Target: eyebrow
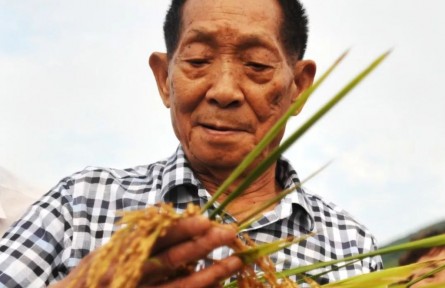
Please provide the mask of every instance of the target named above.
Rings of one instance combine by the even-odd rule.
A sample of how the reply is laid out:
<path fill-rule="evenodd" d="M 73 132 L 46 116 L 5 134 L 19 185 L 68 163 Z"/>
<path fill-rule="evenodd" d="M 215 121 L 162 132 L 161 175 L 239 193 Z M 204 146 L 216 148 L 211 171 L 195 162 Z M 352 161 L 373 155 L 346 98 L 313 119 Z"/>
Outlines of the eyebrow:
<path fill-rule="evenodd" d="M 216 31 L 212 32 L 211 30 L 205 31 L 204 31 L 200 29 L 193 29 L 189 31 L 188 31 L 186 35 L 185 34 L 186 40 L 182 45 L 186 45 L 195 42 L 203 42 L 210 43 L 212 47 L 213 46 L 216 45 L 216 40 L 214 36 L 213 36 Z"/>
<path fill-rule="evenodd" d="M 271 52 L 279 54 L 277 47 L 273 45 L 273 42 L 269 35 L 262 33 L 250 33 L 239 36 L 236 44 L 240 49 L 245 50 L 254 47 L 263 47 L 271 51 Z M 218 47 L 218 40 L 216 36 L 218 32 L 216 29 L 210 29 L 207 27 L 200 27 L 192 29 L 185 34 L 186 39 L 181 46 L 184 46 L 196 42 L 206 43 L 214 48 Z M 270 38 L 270 41 L 265 40 Z"/>

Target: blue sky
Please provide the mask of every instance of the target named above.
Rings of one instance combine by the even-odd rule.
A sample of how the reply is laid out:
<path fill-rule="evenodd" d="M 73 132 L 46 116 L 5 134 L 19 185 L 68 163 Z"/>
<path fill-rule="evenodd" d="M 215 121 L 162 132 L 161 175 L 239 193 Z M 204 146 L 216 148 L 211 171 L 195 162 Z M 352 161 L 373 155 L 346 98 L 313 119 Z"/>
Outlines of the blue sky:
<path fill-rule="evenodd" d="M 316 60 L 321 73 L 344 49 L 351 48 L 350 55 L 326 84 L 309 102 L 300 116 L 292 120 L 288 127 L 289 132 L 300 124 L 348 80 L 375 57 L 390 48 L 394 50 L 387 61 L 286 154 L 303 178 L 330 160 L 334 160 L 328 169 L 306 184 L 309 191 L 318 194 L 344 208 L 369 227 L 382 243 L 413 231 L 421 226 L 444 218 L 445 192 L 445 128 L 445 99 L 441 90 L 445 73 L 445 35 L 441 30 L 445 25 L 442 13 L 445 9 L 445 2 L 440 0 L 418 1 L 304 0 L 310 19 L 310 37 L 306 57 Z M 161 29 L 167 1 L 74 1 L 0 1 L 0 146 L 0 165 L 44 193 L 61 178 L 90 165 L 122 168 L 156 161 L 171 154 L 177 143 L 170 126 L 169 114 L 160 101 L 147 61 L 151 51 L 164 51 Z"/>

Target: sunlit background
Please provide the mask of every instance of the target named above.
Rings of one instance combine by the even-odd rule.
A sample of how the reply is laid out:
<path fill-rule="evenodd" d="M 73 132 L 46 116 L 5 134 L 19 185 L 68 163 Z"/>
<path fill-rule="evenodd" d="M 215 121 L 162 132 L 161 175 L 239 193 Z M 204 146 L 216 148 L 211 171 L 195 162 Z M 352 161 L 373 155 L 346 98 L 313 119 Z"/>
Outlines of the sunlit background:
<path fill-rule="evenodd" d="M 436 221 L 445 219 L 445 96 L 442 92 L 445 78 L 445 44 L 444 21 L 445 2 L 441 0 L 418 1 L 410 0 L 340 0 L 334 1 L 304 0 L 310 20 L 310 36 L 306 58 L 315 59 L 321 72 L 346 49 L 351 49 L 350 55 L 324 87 L 310 101 L 299 117 L 292 120 L 287 131 L 294 129 L 376 56 L 389 49 L 394 50 L 387 61 L 286 154 L 303 178 L 329 161 L 334 160 L 328 168 L 306 185 L 309 192 L 317 194 L 347 210 L 374 233 L 382 244 Z M 17 1 L 0 0 L 0 173 L 0 185 L 13 185 L 11 178 L 20 183 L 23 194 L 42 195 L 62 178 L 88 166 L 108 166 L 121 168 L 150 163 L 170 155 L 178 145 L 170 126 L 169 114 L 160 101 L 155 83 L 147 64 L 151 51 L 163 51 L 162 24 L 168 1 L 137 0 Z"/>

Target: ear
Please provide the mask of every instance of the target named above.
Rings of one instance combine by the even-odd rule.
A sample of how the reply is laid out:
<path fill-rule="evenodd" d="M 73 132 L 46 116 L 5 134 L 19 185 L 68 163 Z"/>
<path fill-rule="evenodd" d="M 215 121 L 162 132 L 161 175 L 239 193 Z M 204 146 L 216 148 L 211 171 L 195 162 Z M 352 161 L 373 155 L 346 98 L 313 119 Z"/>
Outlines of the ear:
<path fill-rule="evenodd" d="M 166 53 L 154 52 L 149 58 L 149 65 L 151 68 L 157 83 L 158 90 L 164 104 L 168 109 L 170 106 L 169 78 L 168 71 L 168 59 Z"/>
<path fill-rule="evenodd" d="M 293 102 L 297 100 L 300 95 L 307 89 L 311 86 L 314 80 L 316 72 L 316 65 L 314 61 L 310 60 L 300 60 L 295 63 L 294 70 L 294 81 L 296 86 L 296 90 L 294 95 Z M 294 113 L 294 115 L 299 114 L 302 109 L 301 107 L 299 110 Z"/>

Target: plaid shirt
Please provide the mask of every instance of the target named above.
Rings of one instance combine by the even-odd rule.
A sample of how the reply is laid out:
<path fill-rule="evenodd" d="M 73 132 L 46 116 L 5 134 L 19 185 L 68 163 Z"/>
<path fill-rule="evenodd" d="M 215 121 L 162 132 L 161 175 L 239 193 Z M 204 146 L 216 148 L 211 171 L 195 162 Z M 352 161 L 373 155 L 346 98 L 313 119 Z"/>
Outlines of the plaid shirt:
<path fill-rule="evenodd" d="M 126 211 L 139 209 L 161 202 L 172 202 L 178 211 L 182 211 L 190 201 L 201 206 L 211 197 L 193 173 L 184 155 L 183 149 L 179 147 L 175 154 L 166 160 L 149 165 L 122 170 L 99 168 L 89 168 L 64 179 L 30 208 L 24 216 L 7 231 L 0 243 L 0 287 L 44 287 L 65 277 L 79 262 L 86 255 L 109 240 L 115 228 L 114 224 L 118 218 L 118 211 Z M 293 245 L 270 256 L 279 270 L 324 261 L 341 258 L 376 249 L 375 239 L 364 227 L 353 219 L 349 214 L 333 205 L 325 202 L 318 196 L 307 194 L 302 189 L 288 195 L 273 211 L 268 212 L 248 229 L 251 238 L 258 243 L 269 242 L 292 235 L 297 236 L 313 231 L 317 234 L 298 244 Z M 380 257 L 368 258 L 324 275 L 320 282 L 325 283 L 382 268 Z M 298 176 L 286 160 L 282 159 L 278 161 L 276 178 L 285 188 L 293 186 L 299 182 Z M 211 258 L 218 259 L 227 256 L 230 252 L 226 246 L 212 252 Z M 226 222 L 233 222 L 233 218 L 227 215 Z M 318 274 L 324 270 L 320 269 L 311 273 Z"/>

